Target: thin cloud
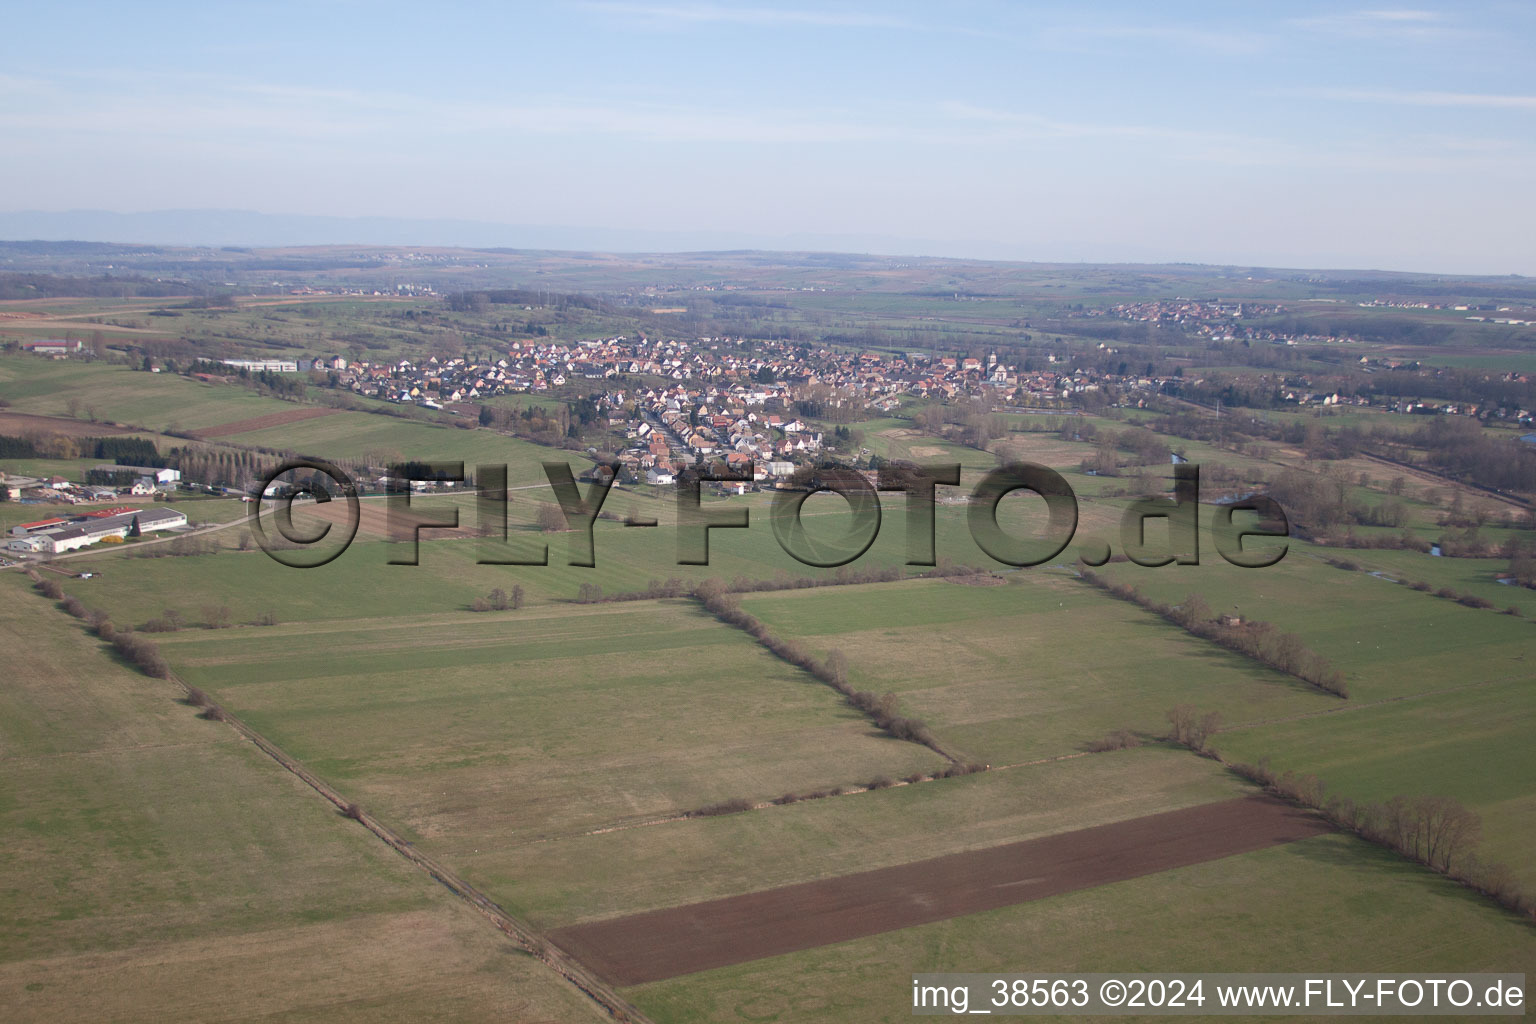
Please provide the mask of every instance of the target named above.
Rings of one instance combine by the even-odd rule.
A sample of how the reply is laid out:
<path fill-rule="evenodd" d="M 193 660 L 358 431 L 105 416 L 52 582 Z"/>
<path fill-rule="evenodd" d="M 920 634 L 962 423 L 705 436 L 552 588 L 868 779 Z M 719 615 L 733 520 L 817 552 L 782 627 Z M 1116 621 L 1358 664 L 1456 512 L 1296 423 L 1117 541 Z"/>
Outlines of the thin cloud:
<path fill-rule="evenodd" d="M 980 106 L 963 102 L 948 102 L 936 105 L 937 112 L 951 124 L 969 124 L 991 131 L 996 139 L 1037 139 L 1102 138 L 1186 142 L 1214 142 L 1250 145 L 1258 140 L 1238 135 L 1155 125 L 1060 121 L 1031 112 L 1006 110 Z"/>
<path fill-rule="evenodd" d="M 590 10 L 662 26 L 725 24 L 760 27 L 789 26 L 840 28 L 876 28 L 917 29 L 921 26 L 906 19 L 857 11 L 814 10 L 768 7 L 741 7 L 702 3 L 694 4 L 660 5 L 619 2 L 593 2 L 581 5 Z"/>
<path fill-rule="evenodd" d="M 1057 27 L 1044 32 L 1044 41 L 1049 44 L 1081 49 L 1085 43 L 1110 40 L 1174 46 L 1183 49 L 1215 54 L 1252 54 L 1265 48 L 1265 39 L 1258 34 L 1236 30 L 1178 25 L 1115 25 Z"/>
<path fill-rule="evenodd" d="M 1423 41 L 1476 34 L 1464 27 L 1447 22 L 1439 12 L 1421 9 L 1366 9 L 1291 19 L 1288 23 L 1304 30 L 1330 35 L 1354 38 L 1411 40 Z"/>
<path fill-rule="evenodd" d="M 1076 120 L 964 101 L 823 108 L 650 103 L 601 96 L 527 95 L 499 102 L 478 98 L 429 98 L 399 93 L 271 84 L 209 75 L 156 76 L 154 89 L 69 91 L 56 88 L 44 102 L 0 95 L 0 130 L 22 140 L 107 138 L 135 145 L 152 138 L 198 150 L 256 145 L 322 159 L 397 154 L 403 125 L 424 141 L 423 152 L 460 152 L 467 160 L 488 159 L 508 140 L 529 138 L 625 139 L 717 145 L 772 146 L 786 144 L 840 147 L 876 144 L 925 151 L 975 147 L 998 153 L 1014 151 L 1072 157 L 1079 149 L 1152 155 L 1162 160 L 1236 167 L 1291 166 L 1440 171 L 1531 165 L 1530 146 L 1493 139 L 1429 140 L 1381 139 L 1324 145 L 1252 133 L 1156 122 Z M 1365 101 L 1536 110 L 1536 97 L 1320 89 L 1307 95 Z"/>
<path fill-rule="evenodd" d="M 1307 89 L 1286 91 L 1283 95 L 1354 102 L 1388 104 L 1438 108 L 1472 108 L 1518 110 L 1536 110 L 1536 95 L 1470 93 L 1420 90 L 1416 91 L 1355 89 Z"/>

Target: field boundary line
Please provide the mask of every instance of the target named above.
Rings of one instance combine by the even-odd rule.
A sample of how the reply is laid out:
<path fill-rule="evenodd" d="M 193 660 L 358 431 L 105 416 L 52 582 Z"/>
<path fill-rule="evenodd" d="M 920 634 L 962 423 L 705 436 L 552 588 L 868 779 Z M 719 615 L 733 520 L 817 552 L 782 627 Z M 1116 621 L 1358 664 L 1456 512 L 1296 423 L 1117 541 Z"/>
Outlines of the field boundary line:
<path fill-rule="evenodd" d="M 1391 704 L 1456 693 L 1528 678 L 1522 674 L 1512 674 L 1451 687 L 1381 698 L 1370 702 L 1358 703 L 1352 702 L 1347 705 L 1297 713 L 1290 715 L 1227 725 L 1216 729 L 1213 734 L 1217 734 L 1349 712 L 1363 711 Z"/>
<path fill-rule="evenodd" d="M 352 818 L 401 856 L 485 917 L 492 925 L 587 996 L 614 1019 L 625 1024 L 655 1024 L 582 963 L 556 947 L 526 923 L 517 918 L 435 858 L 416 849 L 413 844 L 368 813 L 353 804 L 259 732 L 216 703 L 210 708 L 232 729 L 336 807 L 338 811 Z M 190 695 L 193 688 L 173 672 L 170 678 Z"/>

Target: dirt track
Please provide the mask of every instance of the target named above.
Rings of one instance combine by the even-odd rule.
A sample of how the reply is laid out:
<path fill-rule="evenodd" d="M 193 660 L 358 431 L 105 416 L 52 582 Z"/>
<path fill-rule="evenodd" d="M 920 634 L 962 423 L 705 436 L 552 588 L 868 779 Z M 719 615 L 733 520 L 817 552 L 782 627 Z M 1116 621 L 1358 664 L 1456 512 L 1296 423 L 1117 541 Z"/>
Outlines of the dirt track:
<path fill-rule="evenodd" d="M 616 986 L 634 985 L 1025 902 L 1307 838 L 1330 830 L 1321 818 L 1264 795 L 1219 802 L 1041 838 L 830 879 L 559 929 L 549 934 L 552 941 Z"/>

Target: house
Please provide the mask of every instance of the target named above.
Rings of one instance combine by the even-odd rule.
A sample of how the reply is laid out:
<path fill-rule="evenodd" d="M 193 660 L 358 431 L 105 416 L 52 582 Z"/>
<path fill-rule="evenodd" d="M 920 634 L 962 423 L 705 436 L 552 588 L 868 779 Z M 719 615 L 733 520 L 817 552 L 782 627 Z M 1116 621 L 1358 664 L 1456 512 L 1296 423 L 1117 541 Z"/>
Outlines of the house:
<path fill-rule="evenodd" d="M 675 475 L 668 469 L 653 467 L 645 472 L 646 482 L 651 485 L 664 486 L 675 484 Z"/>

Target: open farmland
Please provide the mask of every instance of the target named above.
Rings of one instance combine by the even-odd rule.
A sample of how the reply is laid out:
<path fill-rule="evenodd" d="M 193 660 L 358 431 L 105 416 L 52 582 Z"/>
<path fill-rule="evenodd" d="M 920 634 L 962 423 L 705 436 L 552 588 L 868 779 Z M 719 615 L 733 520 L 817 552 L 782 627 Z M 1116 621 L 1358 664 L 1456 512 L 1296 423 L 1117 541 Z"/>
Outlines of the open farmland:
<path fill-rule="evenodd" d="M 1328 830 L 1324 821 L 1270 797 L 1256 796 L 1200 806 L 1062 834 L 837 878 L 557 930 L 550 937 L 620 985 L 633 985 L 981 912 L 1306 838 Z"/>
<path fill-rule="evenodd" d="M 238 637 L 194 631 L 177 634 L 162 645 L 186 681 L 204 688 L 284 749 L 429 848 L 472 862 L 511 846 L 636 820 L 677 815 L 728 798 L 768 800 L 788 790 L 902 774 L 943 765 L 931 750 L 881 735 L 829 690 L 682 601 L 483 615 L 396 616 L 382 624 L 356 620 L 245 631 Z M 275 666 L 268 655 L 274 643 L 291 648 L 298 656 Z"/>
<path fill-rule="evenodd" d="M 446 530 L 423 530 L 416 566 L 390 564 L 414 556 L 411 543 L 381 541 L 390 529 L 386 498 L 370 496 L 360 500 L 362 520 L 356 542 L 321 571 L 325 585 L 317 586 L 255 549 L 171 560 L 130 561 L 133 550 L 103 551 L 75 561 L 99 567 L 105 578 L 92 584 L 92 600 L 120 621 L 137 622 L 168 605 L 229 606 L 239 622 L 271 612 L 286 621 L 462 610 L 494 588 L 524 587 L 530 603 L 570 602 L 587 583 L 613 594 L 645 590 L 653 581 L 838 579 L 839 569 L 808 567 L 785 553 L 774 536 L 771 495 L 704 499 L 710 508 L 745 509 L 750 517 L 748 529 L 710 530 L 708 566 L 678 565 L 677 503 L 671 493 L 631 489 L 612 491 L 603 509 L 617 518 L 599 520 L 594 527 L 596 568 L 569 565 L 573 532 L 541 533 L 535 527 L 540 507 L 554 504 L 542 467 L 532 466 L 525 483 L 510 485 L 507 543 L 464 536 L 480 526 L 475 499 L 467 495 L 411 496 L 411 516 L 448 520 L 457 509 L 461 539 L 443 539 Z M 916 574 L 923 568 L 907 568 L 907 514 L 902 496 L 884 498 L 879 537 L 851 569 L 887 568 Z M 935 508 L 937 557 L 951 564 L 979 566 L 989 562 L 969 534 L 966 505 Z M 806 501 L 803 514 L 808 536 L 831 544 L 844 544 L 850 518 L 845 501 L 824 493 Z M 1010 529 L 1040 529 L 1040 503 L 1011 497 L 1001 504 L 998 519 Z M 294 518 L 307 531 L 311 516 L 335 523 L 346 514 L 343 501 L 295 505 Z M 1082 534 L 1097 520 L 1106 537 L 1119 512 L 1111 502 L 1083 502 Z M 629 513 L 659 521 L 657 527 L 633 528 L 621 522 Z M 548 546 L 547 565 L 479 564 L 483 561 L 539 560 Z M 229 549 L 237 546 L 243 529 L 234 527 L 218 535 Z M 1021 572 L 1032 579 L 1047 572 L 1039 568 Z M 133 572 L 112 571 L 119 564 L 132 564 Z"/>
<path fill-rule="evenodd" d="M 293 403 L 263 396 L 231 384 L 210 384 L 171 374 L 146 373 L 118 363 L 81 364 L 12 356 L 0 358 L 0 397 L 10 401 L 13 411 L 52 416 L 68 416 L 71 400 L 82 411 L 109 423 L 122 423 L 151 430 L 196 430 L 246 418 L 288 412 L 294 408 Z"/>
<path fill-rule="evenodd" d="M 1383 801 L 1403 792 L 1453 796 L 1480 813 L 1483 823 L 1483 857 L 1509 865 L 1526 885 L 1536 885 L 1536 864 L 1528 854 L 1536 840 L 1536 760 L 1531 757 L 1530 730 L 1536 719 L 1536 698 L 1529 673 L 1483 682 L 1470 679 L 1466 687 L 1371 705 L 1354 712 L 1237 728 L 1219 735 L 1213 745 L 1227 758 L 1251 762 L 1267 757 L 1275 769 L 1314 773 L 1326 782 L 1331 792 L 1360 802 Z M 1417 752 L 1407 760 L 1399 752 L 1408 747 Z"/>
<path fill-rule="evenodd" d="M 538 961 L 514 951 L 476 916 L 219 723 L 203 721 L 175 698 L 180 688 L 127 669 L 77 624 L 21 588 L 15 576 L 0 581 L 0 624 L 12 671 L 0 699 L 0 834 L 5 834 L 0 887 L 0 997 L 12 1022 L 105 1019 L 148 1022 L 222 1020 L 417 1020 L 431 1017 L 599 1020 L 591 1006 Z"/>
<path fill-rule="evenodd" d="M 1229 611 L 1300 633 L 1308 645 L 1337 664 L 1346 674 L 1353 700 L 1370 701 L 1463 687 L 1469 684 L 1531 674 L 1524 662 L 1536 637 L 1536 626 L 1522 618 L 1499 615 L 1495 610 L 1471 608 L 1360 572 L 1344 572 L 1306 555 L 1307 547 L 1292 541 L 1293 551 L 1280 564 L 1261 570 L 1245 570 L 1206 558 L 1199 566 L 1170 566 L 1148 571 L 1133 565 L 1107 565 L 1103 575 L 1132 584 L 1159 600 L 1176 604 L 1188 593 L 1201 593 L 1213 609 Z M 1439 560 L 1420 554 L 1415 561 L 1431 572 Z M 1413 563 L 1401 563 L 1411 577 Z M 1373 552 L 1360 555 L 1368 562 Z"/>
<path fill-rule="evenodd" d="M 509 483 L 527 483 L 543 478 L 537 465 L 544 460 L 564 460 L 569 453 L 543 448 L 518 439 L 478 430 L 462 430 L 381 413 L 339 411 L 334 415 L 291 422 L 229 434 L 225 439 L 239 444 L 301 452 L 330 459 L 381 459 L 385 461 L 415 460 L 465 463 L 470 472 L 478 464 L 511 464 Z"/>
<path fill-rule="evenodd" d="M 685 1024 L 752 1022 L 838 1024 L 851 1018 L 892 1024 L 910 1019 L 913 964 L 937 972 L 973 972 L 1184 971 L 1194 964 L 1207 971 L 1313 971 L 1320 962 L 1343 971 L 1531 971 L 1536 964 L 1536 944 L 1528 925 L 1490 910 L 1459 887 L 1347 836 L 1329 835 L 1009 907 L 638 986 L 624 992 L 654 1019 Z"/>
<path fill-rule="evenodd" d="M 971 267 L 809 255 L 781 267 L 765 254 L 664 258 L 498 252 L 361 254 L 338 246 L 325 288 L 409 270 L 453 293 L 393 298 L 269 295 L 150 317 L 154 302 L 61 303 L 56 312 L 117 319 L 125 333 L 83 359 L 0 354 L 0 433 L 142 434 L 204 490 L 245 492 L 283 451 L 340 463 L 363 489 L 356 542 L 325 566 L 297 571 L 256 550 L 248 502 L 161 494 L 209 530 L 187 542 L 145 537 L 16 568 L 0 581 L 0 620 L 19 678 L 0 690 L 0 865 L 0 995 L 26 1019 L 596 1019 L 614 984 L 638 1023 L 906 1020 L 913 971 L 1536 971 L 1536 929 L 1506 888 L 1474 889 L 1393 851 L 1391 837 L 1332 805 L 1443 797 L 1477 815 L 1480 840 L 1455 867 L 1501 862 L 1532 892 L 1535 591 L 1507 582 L 1531 533 L 1525 491 L 1499 477 L 1528 385 L 1368 362 L 1396 348 L 1238 338 L 1246 318 L 1222 310 L 1176 328 L 1142 307 L 1149 287 L 1297 300 L 1326 285 L 1186 270 Z M 918 518 L 898 491 L 881 491 L 878 537 L 859 534 L 843 497 L 821 492 L 803 500 L 804 537 L 823 550 L 864 551 L 846 567 L 804 565 L 781 546 L 787 491 L 703 486 L 707 511 L 747 513 L 751 526 L 708 531 L 708 565 L 685 564 L 678 489 L 645 482 L 647 465 L 714 467 L 732 450 L 773 476 L 836 465 L 874 478 L 890 459 L 963 467 L 933 511 L 937 571 L 907 564 Z M 1076 540 L 1043 564 L 1019 569 L 991 559 L 972 536 L 968 493 L 1001 462 L 1053 466 L 1077 495 Z M 1201 465 L 1200 565 L 1150 568 L 1115 560 L 1086 577 L 1081 560 L 1104 542 L 1122 556 L 1122 514 L 1135 499 L 1171 487 L 1175 454 Z M 1216 553 L 1211 502 L 1271 487 L 1297 531 L 1277 566 L 1238 570 Z M 509 466 L 505 543 L 474 482 L 411 493 L 405 514 L 379 491 L 402 460 Z M 580 564 L 587 533 L 564 526 L 543 466 L 563 462 L 577 478 L 612 460 L 624 467 L 592 531 L 595 565 Z M 325 357 L 324 369 L 215 384 L 178 374 L 198 355 Z M 61 442 L 11 446 L 4 472 L 82 474 L 98 461 Z M 1495 395 L 1482 416 L 1388 408 L 1408 381 L 1445 396 Z M 996 505 L 1006 535 L 1039 535 L 1045 518 L 1039 497 L 1017 492 Z M 1338 669 L 1348 697 L 1273 666 L 1300 648 Z M 69 496 L 0 505 L 0 529 L 65 510 Z M 347 525 L 347 501 L 295 504 L 299 527 Z M 547 287 L 602 280 L 623 291 L 561 296 Z M 169 324 L 176 336 L 127 351 L 125 337 Z M 1244 654 L 1216 642 L 1285 634 Z M 229 253 L 228 278 L 251 284 L 242 253 Z M 1481 557 L 1433 557 L 1416 549 L 1436 543 Z"/>
<path fill-rule="evenodd" d="M 105 436 L 124 433 L 127 428 L 121 428 L 109 423 L 96 423 L 56 416 L 9 412 L 0 412 L 0 430 L 12 436 L 22 436 L 38 434 L 64 434 L 77 437 Z"/>
<path fill-rule="evenodd" d="M 1164 711 L 1176 704 L 1190 701 L 1238 722 L 1330 710 L 1341 702 L 1300 682 L 1180 632 L 1143 611 L 1094 591 L 1059 571 L 1032 569 L 1010 574 L 1006 587 L 969 587 L 942 580 L 872 585 L 848 594 L 840 589 L 753 595 L 744 606 L 775 628 L 820 650 L 840 650 L 850 659 L 852 682 L 861 688 L 892 691 L 951 743 L 974 759 L 1000 764 L 1070 753 L 1118 728 L 1156 736 L 1165 728 Z"/>
<path fill-rule="evenodd" d="M 195 436 L 201 439 L 221 437 L 290 424 L 337 413 L 341 410 L 326 408 L 297 408 L 286 412 L 274 413 L 206 428 L 196 431 Z"/>

